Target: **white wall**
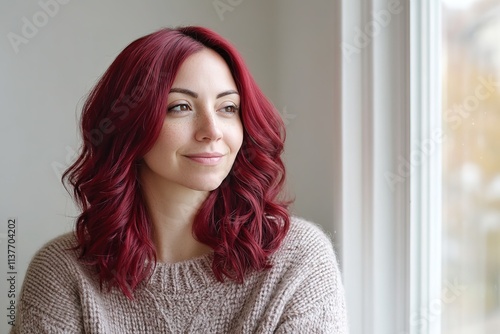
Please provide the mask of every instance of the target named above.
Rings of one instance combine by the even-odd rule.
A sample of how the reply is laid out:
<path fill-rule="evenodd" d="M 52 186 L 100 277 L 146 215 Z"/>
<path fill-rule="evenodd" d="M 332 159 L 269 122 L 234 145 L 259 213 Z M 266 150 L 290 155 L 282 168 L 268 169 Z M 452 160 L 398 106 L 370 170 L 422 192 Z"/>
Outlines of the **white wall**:
<path fill-rule="evenodd" d="M 334 20 L 334 13 L 339 10 L 339 3 L 335 1 L 318 1 L 310 2 L 298 0 L 278 0 L 276 12 L 275 40 L 279 62 L 275 74 L 277 81 L 275 104 L 282 113 L 287 124 L 287 136 L 285 159 L 288 169 L 288 183 L 296 195 L 295 212 L 322 225 L 335 239 L 338 253 L 340 248 L 339 204 L 340 185 L 334 184 L 340 173 L 340 112 L 341 78 L 338 64 L 340 63 L 340 21 Z"/>
<path fill-rule="evenodd" d="M 331 14 L 334 5 L 327 1 L 317 1 L 314 5 L 300 1 L 234 0 L 219 0 L 232 9 L 218 14 L 212 1 L 154 0 L 75 1 L 59 0 L 59 8 L 52 7 L 52 14 L 23 44 L 19 45 L 17 54 L 9 40 L 9 33 L 21 35 L 25 21 L 43 20 L 41 3 L 54 3 L 55 0 L 41 0 L 18 2 L 4 1 L 0 3 L 1 36 L 0 41 L 0 163 L 0 273 L 7 274 L 7 221 L 9 217 L 17 217 L 16 246 L 17 293 L 19 292 L 27 265 L 35 251 L 53 237 L 71 229 L 76 212 L 71 199 L 62 186 L 57 172 L 68 166 L 78 145 L 77 118 L 86 94 L 118 53 L 132 40 L 165 26 L 196 24 L 212 28 L 233 42 L 242 53 L 260 86 L 284 116 L 288 126 L 286 157 L 290 189 L 296 196 L 295 213 L 320 223 L 330 232 L 334 232 L 335 201 L 333 175 L 337 162 L 331 145 L 336 137 L 335 112 L 338 105 L 334 98 L 336 77 L 332 60 L 335 56 L 335 46 L 330 36 L 336 27 Z M 7 282 L 3 278 L 0 282 L 0 309 L 5 310 L 9 303 Z M 0 313 L 0 333 L 8 330 L 6 310 Z"/>

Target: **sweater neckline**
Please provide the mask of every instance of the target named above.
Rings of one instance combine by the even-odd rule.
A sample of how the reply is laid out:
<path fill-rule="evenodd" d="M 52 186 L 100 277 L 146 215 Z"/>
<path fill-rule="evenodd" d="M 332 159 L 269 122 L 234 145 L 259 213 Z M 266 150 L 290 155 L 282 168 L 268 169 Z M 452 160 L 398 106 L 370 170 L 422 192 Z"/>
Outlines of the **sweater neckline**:
<path fill-rule="evenodd" d="M 160 262 L 156 263 L 152 274 L 147 284 L 148 289 L 166 292 L 170 294 L 181 294 L 198 293 L 205 290 L 209 287 L 218 283 L 212 271 L 213 252 L 211 252 L 194 258 L 174 263 Z"/>
<path fill-rule="evenodd" d="M 212 260 L 213 258 L 213 251 L 192 258 L 180 261 L 174 262 L 156 262 L 156 267 L 181 267 L 188 266 L 193 263 L 198 262 L 204 262 L 207 260 Z"/>

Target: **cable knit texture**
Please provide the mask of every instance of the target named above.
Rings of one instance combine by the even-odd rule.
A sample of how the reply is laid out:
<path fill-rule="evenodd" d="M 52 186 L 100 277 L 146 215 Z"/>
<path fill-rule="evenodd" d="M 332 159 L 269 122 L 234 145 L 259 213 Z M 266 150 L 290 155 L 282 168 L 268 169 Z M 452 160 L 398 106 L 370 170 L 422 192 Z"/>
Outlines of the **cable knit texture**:
<path fill-rule="evenodd" d="M 100 291 L 98 281 L 90 268 L 77 261 L 77 252 L 67 250 L 76 244 L 72 233 L 61 236 L 45 245 L 34 257 L 27 272 L 20 297 L 16 323 L 10 333 L 239 333 L 348 333 L 344 291 L 331 241 L 317 225 L 295 217 L 291 221 L 290 230 L 279 249 L 270 258 L 273 268 L 264 271 L 249 273 L 243 285 L 227 280 L 223 283 L 217 281 L 211 270 L 212 254 L 173 264 L 158 263 L 151 279 L 136 290 L 134 300 L 127 299 L 118 289 Z"/>

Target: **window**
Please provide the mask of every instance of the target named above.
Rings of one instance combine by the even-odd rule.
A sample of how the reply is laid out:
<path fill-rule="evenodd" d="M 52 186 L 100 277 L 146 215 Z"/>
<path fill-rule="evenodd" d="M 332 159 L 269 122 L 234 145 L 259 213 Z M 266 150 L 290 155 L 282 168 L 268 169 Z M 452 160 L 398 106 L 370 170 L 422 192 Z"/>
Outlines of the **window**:
<path fill-rule="evenodd" d="M 341 211 L 343 271 L 351 333 L 442 334 L 500 334 L 500 0 L 433 0 L 405 1 L 345 0 L 336 15 L 342 26 L 338 43 L 343 56 L 337 64 L 341 69 L 341 111 L 337 120 L 341 125 L 341 138 L 336 142 L 340 147 L 342 166 L 336 184 L 341 185 Z"/>
<path fill-rule="evenodd" d="M 442 334 L 500 333 L 500 42 L 500 0 L 442 0 L 442 103 L 443 117 L 442 176 L 442 305 L 441 324 Z"/>

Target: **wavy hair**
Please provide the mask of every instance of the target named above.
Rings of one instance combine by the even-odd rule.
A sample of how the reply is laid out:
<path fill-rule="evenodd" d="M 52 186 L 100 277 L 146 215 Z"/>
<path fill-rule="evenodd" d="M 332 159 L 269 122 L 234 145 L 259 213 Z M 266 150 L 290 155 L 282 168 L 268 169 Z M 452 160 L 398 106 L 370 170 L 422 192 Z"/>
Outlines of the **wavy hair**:
<path fill-rule="evenodd" d="M 270 268 L 269 256 L 278 249 L 289 228 L 290 220 L 288 209 L 289 201 L 281 197 L 285 179 L 285 169 L 281 158 L 285 137 L 285 128 L 280 115 L 260 90 L 236 49 L 227 41 L 211 30 L 200 27 L 182 27 L 175 29 L 165 28 L 135 40 L 119 54 L 89 94 L 83 106 L 81 121 L 82 148 L 78 159 L 64 173 L 62 179 L 72 187 L 72 193 L 81 210 L 76 222 L 75 232 L 80 259 L 95 269 L 102 287 L 105 283 L 108 288 L 117 287 L 129 298 L 133 298 L 133 293 L 140 283 L 148 279 L 156 263 L 156 253 L 152 238 L 152 225 L 140 185 L 138 172 L 144 155 L 151 149 L 159 135 L 164 119 L 168 95 L 178 69 L 186 58 L 204 48 L 211 48 L 224 59 L 232 74 L 241 98 L 241 118 L 244 130 L 243 143 L 229 174 L 218 188 L 210 192 L 194 219 L 193 234 L 197 240 L 211 247 L 214 252 L 212 267 L 215 277 L 221 282 L 226 277 L 241 283 L 249 271 Z"/>

